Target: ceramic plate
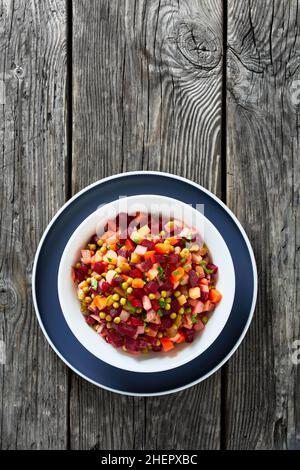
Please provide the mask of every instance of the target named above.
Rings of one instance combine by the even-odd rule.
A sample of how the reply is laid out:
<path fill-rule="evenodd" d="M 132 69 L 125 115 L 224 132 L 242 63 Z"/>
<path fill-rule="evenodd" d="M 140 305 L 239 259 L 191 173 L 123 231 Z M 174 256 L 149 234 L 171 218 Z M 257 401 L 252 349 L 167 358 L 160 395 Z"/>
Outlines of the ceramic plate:
<path fill-rule="evenodd" d="M 103 179 L 87 187 L 66 203 L 49 224 L 43 235 L 36 254 L 33 271 L 33 297 L 36 313 L 41 327 L 48 341 L 59 356 L 68 366 L 81 376 L 100 387 L 123 394 L 134 395 L 160 395 L 175 392 L 191 386 L 207 378 L 224 364 L 238 347 L 246 333 L 252 318 L 256 301 L 257 285 L 257 277 L 255 261 L 249 241 L 242 227 L 230 210 L 215 196 L 207 190 L 189 180 L 169 174 L 156 172 L 130 172 Z M 160 372 L 143 373 L 120 369 L 101 360 L 90 352 L 79 342 L 70 329 L 63 314 L 59 303 L 57 282 L 59 266 L 63 252 L 72 234 L 83 221 L 102 204 L 106 204 L 116 200 L 121 196 L 152 194 L 173 198 L 194 206 L 203 204 L 205 217 L 214 225 L 224 239 L 232 259 L 235 277 L 235 291 L 231 312 L 223 330 L 211 345 L 201 354 L 189 362 L 178 367 Z"/>

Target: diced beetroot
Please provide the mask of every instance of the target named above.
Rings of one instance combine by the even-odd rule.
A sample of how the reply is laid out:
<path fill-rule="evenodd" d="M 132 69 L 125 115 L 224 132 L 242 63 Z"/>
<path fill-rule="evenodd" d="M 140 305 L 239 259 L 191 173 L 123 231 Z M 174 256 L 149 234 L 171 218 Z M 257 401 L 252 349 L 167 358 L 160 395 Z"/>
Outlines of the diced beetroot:
<path fill-rule="evenodd" d="M 148 344 L 149 344 L 145 338 L 146 337 L 141 337 L 137 338 L 137 340 L 138 346 L 140 350 L 147 348 Z"/>
<path fill-rule="evenodd" d="M 142 301 L 139 299 L 134 298 L 131 302 L 133 307 L 138 308 L 142 308 L 143 306 Z"/>
<path fill-rule="evenodd" d="M 136 340 L 127 336 L 125 339 L 125 346 L 127 351 L 133 354 L 137 354 L 140 350 L 139 341 Z"/>
<path fill-rule="evenodd" d="M 120 334 L 113 330 L 109 330 L 106 336 L 106 341 L 110 344 L 116 348 L 117 348 L 121 347 L 123 343 L 123 339 Z"/>
<path fill-rule="evenodd" d="M 153 250 L 155 245 L 153 241 L 145 239 L 140 243 L 143 247 L 144 246 L 148 248 L 148 251 L 152 251 Z"/>
<path fill-rule="evenodd" d="M 105 271 L 106 267 L 106 265 L 104 263 L 100 262 L 96 262 L 94 265 L 93 269 L 96 273 L 101 274 Z"/>
<path fill-rule="evenodd" d="M 199 280 L 199 278 L 196 272 L 197 271 L 191 270 L 189 273 L 189 284 L 191 288 L 198 286 Z"/>
<path fill-rule="evenodd" d="M 145 261 L 138 266 L 140 266 L 140 270 L 143 272 L 147 272 L 148 271 L 152 268 L 153 264 L 151 260 L 149 259 Z"/>
<path fill-rule="evenodd" d="M 144 321 L 139 318 L 135 317 L 130 317 L 127 324 L 129 325 L 136 326 L 144 326 Z"/>
<path fill-rule="evenodd" d="M 179 264 L 180 259 L 179 255 L 175 254 L 170 254 L 168 259 L 168 263 L 171 264 L 175 265 Z"/>
<path fill-rule="evenodd" d="M 80 264 L 82 265 L 78 268 L 75 268 L 75 272 L 77 280 L 80 282 L 82 282 L 84 280 L 88 273 L 88 266 L 84 264 Z"/>
<path fill-rule="evenodd" d="M 157 338 L 150 336 L 146 336 L 145 338 L 148 343 L 149 344 L 153 346 L 156 346 L 157 342 Z"/>
<path fill-rule="evenodd" d="M 154 256 L 156 264 L 157 263 L 164 263 L 166 260 L 165 256 L 162 254 L 156 253 Z"/>
<path fill-rule="evenodd" d="M 173 321 L 170 317 L 169 315 L 166 315 L 161 318 L 161 324 L 160 329 L 163 330 L 167 329 L 171 327 L 173 323 Z"/>
<path fill-rule="evenodd" d="M 86 318 L 85 316 L 86 323 L 90 325 L 93 325 L 97 323 L 97 319 L 96 321 L 92 316 L 87 316 Z"/>
<path fill-rule="evenodd" d="M 124 323 L 122 322 L 118 324 L 112 323 L 114 329 L 120 333 L 120 334 L 125 335 L 132 338 L 136 335 L 137 331 L 137 327 L 132 325 L 129 325 L 128 323 Z"/>
<path fill-rule="evenodd" d="M 157 292 L 159 287 L 157 282 L 153 281 L 151 281 L 147 283 L 144 288 L 147 294 L 154 293 L 156 293 Z"/>
<path fill-rule="evenodd" d="M 212 270 L 212 274 L 214 274 L 218 271 L 218 267 L 215 265 L 211 263 L 209 263 L 206 265 L 207 269 Z"/>
<path fill-rule="evenodd" d="M 167 267 L 165 269 L 165 275 L 166 279 L 169 279 L 171 277 L 173 270 L 174 272 L 175 266 L 173 265 L 167 265 Z"/>
<path fill-rule="evenodd" d="M 160 326 L 160 324 L 150 323 L 149 326 L 152 330 L 157 331 L 159 330 Z"/>
<path fill-rule="evenodd" d="M 160 305 L 158 300 L 154 299 L 155 300 L 151 300 L 152 308 L 154 310 L 157 312 L 160 308 Z"/>
<path fill-rule="evenodd" d="M 114 308 L 110 308 L 109 313 L 112 317 L 113 318 L 118 317 L 122 310 L 122 307 L 120 307 L 116 309 Z"/>
<path fill-rule="evenodd" d="M 193 342 L 194 338 L 195 331 L 193 329 L 189 329 L 183 328 L 182 330 L 185 336 L 187 344 L 188 343 L 189 343 Z"/>
<path fill-rule="evenodd" d="M 152 346 L 152 351 L 155 352 L 160 352 L 162 350 L 162 346 L 160 345 L 161 346 L 153 345 Z"/>
<path fill-rule="evenodd" d="M 111 285 L 114 286 L 114 287 L 119 285 L 124 282 L 124 278 L 121 276 L 117 276 L 113 278 L 111 282 Z"/>
<path fill-rule="evenodd" d="M 145 294 L 145 290 L 142 288 L 135 288 L 134 291 L 134 297 L 139 298 L 137 299 L 142 299 L 142 298 Z"/>
<path fill-rule="evenodd" d="M 138 268 L 134 268 L 129 271 L 129 276 L 133 278 L 143 278 L 143 273 Z"/>
<path fill-rule="evenodd" d="M 166 281 L 160 285 L 159 289 L 160 291 L 163 290 L 169 290 L 173 288 L 173 285 L 171 281 L 168 280 Z"/>
<path fill-rule="evenodd" d="M 123 256 L 121 257 L 127 258 L 128 254 L 126 253 L 128 253 L 126 249 L 124 248 L 117 250 L 118 257 L 119 256 Z"/>
<path fill-rule="evenodd" d="M 200 297 L 201 302 L 206 302 L 208 300 L 209 296 L 209 292 L 205 292 L 201 291 L 201 299 Z"/>
<path fill-rule="evenodd" d="M 178 312 L 179 308 L 180 310 L 180 305 L 178 301 L 176 299 L 172 299 L 171 304 L 171 308 L 172 312 Z"/>
<path fill-rule="evenodd" d="M 111 287 L 111 286 L 108 282 L 104 281 L 101 284 L 101 286 L 99 286 L 99 290 L 103 293 L 108 292 Z"/>

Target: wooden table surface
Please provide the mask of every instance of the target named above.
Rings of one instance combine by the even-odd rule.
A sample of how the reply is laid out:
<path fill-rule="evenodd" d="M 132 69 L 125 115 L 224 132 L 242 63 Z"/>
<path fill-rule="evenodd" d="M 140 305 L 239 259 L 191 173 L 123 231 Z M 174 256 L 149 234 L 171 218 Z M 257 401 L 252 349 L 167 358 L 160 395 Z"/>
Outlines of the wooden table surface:
<path fill-rule="evenodd" d="M 1 220 L 0 337 L 3 363 L 0 367 L 0 441 L 2 449 L 300 449 L 300 320 L 297 302 L 299 283 L 299 221 L 300 144 L 300 0 L 29 0 L 0 0 L 0 136 Z M 31 274 L 34 255 L 40 238 L 49 221 L 69 197 L 87 185 L 103 177 L 120 172 L 143 169 L 166 171 L 187 177 L 209 189 L 226 203 L 241 220 L 253 245 L 258 266 L 259 284 L 257 307 L 249 332 L 238 351 L 220 371 L 193 388 L 169 396 L 145 398 L 120 396 L 97 388 L 70 371 L 51 349 L 38 326 L 31 301 Z"/>

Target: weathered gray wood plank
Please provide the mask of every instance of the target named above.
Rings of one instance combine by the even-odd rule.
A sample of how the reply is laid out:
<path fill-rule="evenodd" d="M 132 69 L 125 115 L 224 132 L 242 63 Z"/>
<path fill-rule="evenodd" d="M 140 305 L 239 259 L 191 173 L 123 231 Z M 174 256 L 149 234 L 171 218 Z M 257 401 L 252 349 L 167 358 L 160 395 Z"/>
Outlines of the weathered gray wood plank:
<path fill-rule="evenodd" d="M 299 286 L 299 236 L 296 217 L 299 213 L 299 173 L 300 47 L 300 0 L 286 1 L 253 1 L 229 0 L 228 19 L 228 63 L 227 94 L 228 118 L 227 122 L 228 142 L 227 193 L 228 203 L 243 223 L 253 243 L 258 264 L 259 292 L 256 313 L 249 333 L 239 351 L 229 363 L 227 371 L 226 412 L 226 444 L 227 448 L 284 449 L 300 449 L 299 367 L 292 363 L 291 356 L 294 340 L 300 339 L 300 326 L 296 303 Z"/>
<path fill-rule="evenodd" d="M 123 171 L 146 169 L 170 171 L 191 178 L 219 194 L 221 190 L 220 135 L 222 64 L 222 4 L 220 0 L 144 1 L 74 0 L 73 5 L 73 164 L 72 172 L 73 192 L 104 176 Z M 72 374 L 70 402 L 71 418 L 71 448 L 135 448 L 218 448 L 220 444 L 220 373 L 190 390 L 175 395 L 148 399 L 123 397 L 99 390 Z"/>
<path fill-rule="evenodd" d="M 31 273 L 34 254 L 40 237 L 49 220 L 65 200 L 64 166 L 65 162 L 64 127 L 63 123 L 65 108 L 64 92 L 66 67 L 65 28 L 66 24 L 64 0 L 27 1 L 19 0 L 14 1 L 0 0 L 0 125 L 1 231 L 0 253 L 1 265 L 0 298 L 0 339 L 6 343 L 6 365 L 0 365 L 0 387 L 1 391 L 0 418 L 0 445 L 2 449 L 65 448 L 67 440 L 67 369 L 47 344 L 37 324 L 31 301 Z"/>

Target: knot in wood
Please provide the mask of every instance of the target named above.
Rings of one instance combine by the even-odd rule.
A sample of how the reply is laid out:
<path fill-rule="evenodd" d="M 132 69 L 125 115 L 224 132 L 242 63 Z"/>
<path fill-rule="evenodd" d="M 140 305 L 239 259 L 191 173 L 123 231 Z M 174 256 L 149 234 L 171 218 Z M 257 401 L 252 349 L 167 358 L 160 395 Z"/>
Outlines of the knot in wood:
<path fill-rule="evenodd" d="M 206 25 L 202 24 L 198 19 L 184 19 L 177 22 L 176 27 L 176 40 L 178 49 L 188 62 L 195 66 L 195 67 L 207 70 L 213 70 L 220 62 L 222 53 L 221 48 L 220 41 L 216 34 Z"/>
<path fill-rule="evenodd" d="M 16 78 L 19 79 L 19 80 L 24 78 L 24 69 L 22 67 L 18 66 L 16 66 L 12 71 Z"/>
<path fill-rule="evenodd" d="M 16 306 L 17 300 L 16 294 L 15 291 L 9 282 L 0 281 L 0 310 L 8 309 L 10 310 Z"/>

